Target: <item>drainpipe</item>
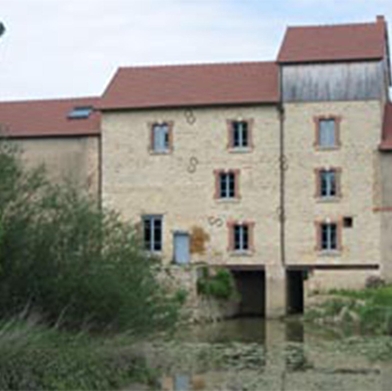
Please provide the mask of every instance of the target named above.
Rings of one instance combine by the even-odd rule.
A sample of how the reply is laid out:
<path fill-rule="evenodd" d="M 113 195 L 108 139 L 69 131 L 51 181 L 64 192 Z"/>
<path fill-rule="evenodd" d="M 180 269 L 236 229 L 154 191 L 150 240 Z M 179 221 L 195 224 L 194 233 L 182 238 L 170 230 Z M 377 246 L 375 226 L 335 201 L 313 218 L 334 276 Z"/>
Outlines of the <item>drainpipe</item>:
<path fill-rule="evenodd" d="M 278 105 L 278 112 L 280 128 L 279 133 L 279 160 L 280 182 L 280 190 L 279 211 L 280 233 L 280 252 L 281 264 L 284 269 L 286 265 L 285 236 L 285 222 L 286 218 L 285 211 L 285 172 L 287 169 L 287 160 L 285 154 L 284 141 L 284 129 L 285 113 L 283 103 L 281 99 Z"/>

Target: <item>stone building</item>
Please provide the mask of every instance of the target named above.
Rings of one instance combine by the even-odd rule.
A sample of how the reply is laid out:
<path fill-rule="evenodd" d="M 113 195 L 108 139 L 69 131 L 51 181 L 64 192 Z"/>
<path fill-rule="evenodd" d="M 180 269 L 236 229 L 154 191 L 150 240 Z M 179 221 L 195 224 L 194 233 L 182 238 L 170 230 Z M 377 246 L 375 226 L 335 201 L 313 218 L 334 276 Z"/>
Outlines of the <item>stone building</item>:
<path fill-rule="evenodd" d="M 29 167 L 37 166 L 43 164 L 50 178 L 57 181 L 67 180 L 97 196 L 99 192 L 99 162 L 100 128 L 100 113 L 94 109 L 100 98 L 77 98 L 46 100 L 0 102 L 0 134 L 15 144 L 21 153 L 24 163 Z"/>
<path fill-rule="evenodd" d="M 392 280 L 392 173 L 392 107 L 389 102 L 390 72 L 389 48 L 386 23 L 382 16 L 372 23 L 288 28 L 276 61 L 221 64 L 187 65 L 119 68 L 103 95 L 89 103 L 65 101 L 59 119 L 64 128 L 47 127 L 45 116 L 36 110 L 38 125 L 24 136 L 12 126 L 10 134 L 24 144 L 28 159 L 46 155 L 57 171 L 65 168 L 77 173 L 80 181 L 89 182 L 92 174 L 94 186 L 104 205 L 118 210 L 124 218 L 135 223 L 143 233 L 146 250 L 159 254 L 165 263 L 192 273 L 201 264 L 225 266 L 233 272 L 243 298 L 242 312 L 273 316 L 302 310 L 311 291 L 345 287 L 362 287 L 369 276 L 375 275 Z M 89 119 L 70 119 L 66 113 L 73 107 L 95 107 Z M 7 103 L 0 103 L 0 123 L 4 122 Z M 24 103 L 26 111 L 41 103 Z M 66 156 L 56 153 L 55 164 L 50 151 L 62 151 Z M 83 128 L 83 121 L 92 125 Z"/>

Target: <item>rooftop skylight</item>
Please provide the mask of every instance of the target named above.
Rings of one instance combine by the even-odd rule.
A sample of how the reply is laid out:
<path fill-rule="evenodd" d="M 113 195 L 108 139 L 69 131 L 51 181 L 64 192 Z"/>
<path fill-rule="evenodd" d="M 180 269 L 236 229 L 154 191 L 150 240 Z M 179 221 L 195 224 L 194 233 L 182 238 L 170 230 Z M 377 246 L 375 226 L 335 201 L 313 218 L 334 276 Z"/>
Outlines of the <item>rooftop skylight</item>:
<path fill-rule="evenodd" d="M 89 106 L 80 106 L 78 107 L 74 107 L 68 114 L 68 118 L 71 119 L 88 119 L 93 110 L 93 107 Z"/>

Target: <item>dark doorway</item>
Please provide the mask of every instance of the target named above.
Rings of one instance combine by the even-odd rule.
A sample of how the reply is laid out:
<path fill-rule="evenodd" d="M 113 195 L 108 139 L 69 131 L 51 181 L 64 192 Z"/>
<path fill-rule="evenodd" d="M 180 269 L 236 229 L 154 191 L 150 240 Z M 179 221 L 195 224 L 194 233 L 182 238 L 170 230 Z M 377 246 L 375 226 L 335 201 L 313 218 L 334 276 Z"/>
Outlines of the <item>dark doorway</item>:
<path fill-rule="evenodd" d="M 287 270 L 287 314 L 302 314 L 304 310 L 304 279 L 305 271 L 301 270 Z"/>
<path fill-rule="evenodd" d="M 265 272 L 262 270 L 232 270 L 240 296 L 240 302 L 238 316 L 258 316 L 260 317 L 265 315 Z"/>

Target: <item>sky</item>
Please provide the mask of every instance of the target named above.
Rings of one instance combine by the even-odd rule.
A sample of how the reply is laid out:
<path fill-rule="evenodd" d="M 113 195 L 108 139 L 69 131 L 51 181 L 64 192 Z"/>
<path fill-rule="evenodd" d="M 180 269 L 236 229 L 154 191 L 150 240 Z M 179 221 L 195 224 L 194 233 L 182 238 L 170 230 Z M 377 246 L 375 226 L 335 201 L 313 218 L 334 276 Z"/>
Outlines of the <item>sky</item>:
<path fill-rule="evenodd" d="M 18 100 L 101 95 L 116 70 L 120 66 L 176 64 L 275 60 L 287 26 L 366 22 L 374 22 L 377 15 L 384 15 L 392 26 L 392 0 L 0 0 L 0 21 L 6 25 L 6 32 L 0 39 L 0 100 Z"/>

